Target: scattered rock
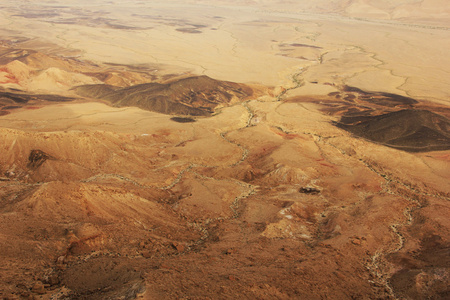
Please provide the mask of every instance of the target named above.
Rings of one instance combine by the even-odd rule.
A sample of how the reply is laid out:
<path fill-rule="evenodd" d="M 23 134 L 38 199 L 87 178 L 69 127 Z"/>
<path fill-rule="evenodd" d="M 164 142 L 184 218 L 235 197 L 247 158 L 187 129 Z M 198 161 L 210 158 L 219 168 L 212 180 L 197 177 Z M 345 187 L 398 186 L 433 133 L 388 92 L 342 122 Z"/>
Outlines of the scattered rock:
<path fill-rule="evenodd" d="M 56 274 L 52 274 L 48 279 L 48 283 L 52 286 L 59 284 L 60 280 L 59 281 L 59 276 Z"/>
<path fill-rule="evenodd" d="M 14 177 L 16 175 L 15 172 L 12 171 L 8 171 L 3 174 L 8 178 Z"/>
<path fill-rule="evenodd" d="M 150 251 L 143 251 L 142 253 L 141 251 L 141 255 L 145 258 L 151 258 L 152 254 Z"/>
<path fill-rule="evenodd" d="M 316 194 L 320 193 L 320 190 L 316 188 L 312 187 L 301 187 L 299 190 L 300 193 L 311 194 Z"/>
<path fill-rule="evenodd" d="M 175 242 L 172 244 L 175 249 L 179 252 L 184 252 L 186 248 L 184 245 L 176 242 Z"/>
<path fill-rule="evenodd" d="M 28 161 L 29 160 L 27 167 L 31 169 L 36 169 L 40 167 L 46 160 L 51 158 L 51 156 L 40 150 L 32 150 L 29 155 Z"/>
<path fill-rule="evenodd" d="M 361 243 L 360 239 L 355 238 L 355 239 L 352 240 L 352 243 L 355 245 L 361 245 Z"/>
<path fill-rule="evenodd" d="M 65 256 L 60 256 L 59 258 L 58 256 L 56 263 L 59 265 L 63 265 L 65 262 Z"/>
<path fill-rule="evenodd" d="M 230 255 L 236 253 L 236 250 L 232 248 L 228 249 L 225 251 L 225 254 Z"/>
<path fill-rule="evenodd" d="M 36 282 L 32 288 L 32 292 L 39 294 L 44 294 L 46 293 L 44 284 L 42 282 L 38 281 L 39 282 Z"/>
<path fill-rule="evenodd" d="M 161 269 L 171 269 L 171 268 L 168 264 L 164 263 L 163 262 L 160 266 Z"/>

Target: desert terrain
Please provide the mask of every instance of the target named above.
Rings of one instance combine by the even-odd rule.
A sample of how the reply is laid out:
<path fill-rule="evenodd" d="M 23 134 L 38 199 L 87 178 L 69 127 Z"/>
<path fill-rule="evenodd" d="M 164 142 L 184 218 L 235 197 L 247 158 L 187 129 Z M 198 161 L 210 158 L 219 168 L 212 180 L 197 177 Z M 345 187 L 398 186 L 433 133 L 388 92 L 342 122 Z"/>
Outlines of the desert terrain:
<path fill-rule="evenodd" d="M 1 299 L 450 299 L 450 268 L 450 7 L 446 0 L 205 1 L 201 0 L 138 1 L 100 0 L 3 0 L 0 4 L 0 290 Z"/>

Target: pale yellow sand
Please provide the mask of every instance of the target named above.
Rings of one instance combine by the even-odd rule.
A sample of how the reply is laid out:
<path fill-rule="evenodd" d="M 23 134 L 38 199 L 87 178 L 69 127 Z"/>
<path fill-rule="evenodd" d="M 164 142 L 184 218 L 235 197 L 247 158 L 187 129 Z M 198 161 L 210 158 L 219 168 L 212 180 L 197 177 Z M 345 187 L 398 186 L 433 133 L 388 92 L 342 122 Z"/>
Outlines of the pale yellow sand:
<path fill-rule="evenodd" d="M 158 3 L 116 1 L 114 5 L 106 5 L 106 1 L 59 1 L 64 8 L 55 9 L 59 16 L 26 17 L 26 13 L 38 13 L 53 5 L 50 0 L 32 4 L 25 2 L 19 7 L 16 0 L 3 3 L 8 8 L 1 11 L 1 36 L 23 35 L 57 44 L 78 54 L 83 59 L 91 60 L 97 63 L 144 64 L 160 64 L 161 70 L 170 67 L 170 72 L 175 73 L 191 72 L 197 74 L 204 74 L 217 79 L 241 82 L 253 82 L 288 88 L 295 86 L 291 78 L 298 73 L 298 78 L 305 86 L 296 89 L 295 94 L 325 94 L 331 90 L 322 83 L 347 84 L 366 89 L 397 93 L 423 99 L 447 102 L 450 95 L 450 58 L 446 53 L 450 46 L 449 21 L 449 9 L 445 1 L 422 1 L 411 3 L 407 1 L 313 1 L 260 1 L 247 4 L 240 1 L 173 1 Z M 319 85 L 312 88 L 306 83 L 317 80 Z M 79 77 L 80 82 L 90 82 Z M 29 48 L 36 41 L 29 41 Z M 199 33 L 188 33 L 196 29 Z M 61 24 L 68 21 L 75 24 Z M 74 7 L 84 7 L 80 11 Z"/>

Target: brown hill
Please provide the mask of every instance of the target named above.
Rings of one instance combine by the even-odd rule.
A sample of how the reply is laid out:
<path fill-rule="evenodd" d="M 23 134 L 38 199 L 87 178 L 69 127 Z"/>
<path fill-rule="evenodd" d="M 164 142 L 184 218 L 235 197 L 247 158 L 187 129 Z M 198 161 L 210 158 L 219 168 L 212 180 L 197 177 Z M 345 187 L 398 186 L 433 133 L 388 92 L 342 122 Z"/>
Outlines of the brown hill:
<path fill-rule="evenodd" d="M 174 82 L 166 84 L 156 83 L 146 83 L 124 88 L 119 88 L 109 85 L 85 85 L 74 88 L 75 92 L 82 96 L 109 101 L 115 107 L 133 106 L 148 110 L 168 114 L 173 114 L 199 116 L 206 116 L 211 115 L 216 107 L 223 106 L 242 100 L 253 94 L 252 89 L 242 84 L 215 80 L 206 76 L 197 76 L 178 80 Z"/>
<path fill-rule="evenodd" d="M 337 134 L 333 140 L 318 139 L 313 134 L 285 131 L 281 126 L 304 129 L 298 122 L 300 106 L 289 105 L 293 119 L 280 114 L 275 120 L 272 103 L 255 102 L 248 104 L 262 121 L 252 126 L 235 120 L 251 118 L 247 110 L 238 106 L 225 109 L 222 114 L 185 125 L 171 120 L 171 116 L 155 116 L 144 111 L 112 109 L 98 103 L 63 104 L 45 107 L 35 111 L 23 110 L 0 120 L 4 126 L 21 126 L 17 129 L 0 128 L 1 149 L 0 162 L 0 254 L 2 261 L 0 295 L 15 299 L 19 295 L 64 299 L 133 299 L 145 289 L 144 299 L 171 299 L 189 297 L 263 299 L 309 299 L 313 296 L 337 299 L 358 299 L 364 296 L 369 299 L 391 299 L 382 280 L 390 277 L 397 292 L 409 288 L 423 299 L 446 291 L 446 279 L 434 279 L 445 263 L 431 261 L 440 258 L 448 240 L 447 201 L 424 193 L 445 195 L 449 189 L 446 153 L 408 154 Z M 420 210 L 409 197 L 420 197 L 427 206 Z M 223 134 L 217 133 L 234 123 L 242 124 Z M 137 116 L 146 121 L 123 127 Z M 347 155 L 344 147 L 358 148 L 358 153 Z M 339 131 L 323 121 L 324 128 L 334 133 Z M 428 177 L 422 185 L 417 176 Z M 423 158 L 432 168 L 420 162 Z M 428 155 L 444 158 L 433 160 Z M 424 237 L 434 237 L 429 243 Z M 391 278 L 395 270 L 402 270 Z"/>
<path fill-rule="evenodd" d="M 51 103 L 62 102 L 66 102 L 76 100 L 72 97 L 61 96 L 57 95 L 41 94 L 31 94 L 18 91 L 13 92 L 9 90 L 7 91 L 0 88 L 0 116 L 8 114 L 13 110 L 18 109 L 23 107 L 27 107 L 29 109 L 33 109 L 37 107 L 33 105 L 41 105 Z"/>
<path fill-rule="evenodd" d="M 343 116 L 337 126 L 346 130 L 356 135 L 375 142 L 381 143 L 387 146 L 413 152 L 444 150 L 450 149 L 450 120 L 445 117 L 426 110 L 418 110 L 408 109 L 375 116 L 359 116 L 355 117 Z"/>
<path fill-rule="evenodd" d="M 370 92 L 364 91 L 358 88 L 349 86 L 343 86 L 341 90 L 347 94 L 343 96 L 344 100 L 351 101 L 355 99 L 355 96 L 360 100 L 376 105 L 388 107 L 394 107 L 402 105 L 407 106 L 413 105 L 418 103 L 418 101 L 412 98 L 396 94 L 391 93 L 379 92 Z M 341 93 L 336 92 L 330 94 L 339 98 Z"/>

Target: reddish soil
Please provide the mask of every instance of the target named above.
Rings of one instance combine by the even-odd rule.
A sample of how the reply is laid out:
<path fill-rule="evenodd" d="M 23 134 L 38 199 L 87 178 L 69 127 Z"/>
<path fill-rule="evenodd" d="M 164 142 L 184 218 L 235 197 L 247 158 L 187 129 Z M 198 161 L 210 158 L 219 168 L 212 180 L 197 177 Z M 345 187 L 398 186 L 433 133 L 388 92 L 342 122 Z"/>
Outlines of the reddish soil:
<path fill-rule="evenodd" d="M 0 273 L 3 283 L 0 290 L 5 299 L 41 298 L 76 299 L 153 299 L 176 298 L 211 299 L 219 298 L 274 299 L 387 299 L 396 297 L 445 299 L 448 295 L 448 196 L 444 191 L 406 181 L 381 161 L 367 162 L 337 153 L 329 144 L 317 144 L 313 137 L 301 133 L 282 135 L 263 126 L 251 126 L 229 133 L 226 138 L 247 148 L 249 153 L 240 163 L 227 166 L 174 166 L 148 181 L 150 170 L 166 165 L 172 149 L 189 149 L 192 139 L 181 148 L 178 141 L 158 140 L 158 135 L 132 141 L 129 134 L 67 132 L 50 134 L 3 130 L 4 151 L 10 151 L 1 160 L 2 180 L 0 214 L 2 269 Z M 157 143 L 165 147 L 165 157 L 155 153 Z"/>

